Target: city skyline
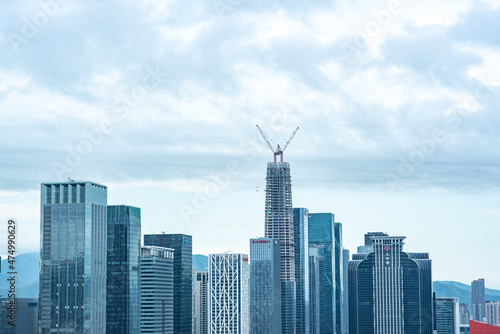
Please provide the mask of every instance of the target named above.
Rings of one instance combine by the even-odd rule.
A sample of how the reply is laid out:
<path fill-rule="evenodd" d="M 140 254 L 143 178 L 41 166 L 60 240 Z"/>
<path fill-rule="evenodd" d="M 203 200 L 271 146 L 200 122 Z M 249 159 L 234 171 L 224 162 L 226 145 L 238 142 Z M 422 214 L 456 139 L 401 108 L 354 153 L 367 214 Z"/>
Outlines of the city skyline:
<path fill-rule="evenodd" d="M 39 251 L 40 182 L 91 181 L 108 186 L 108 203 L 132 205 L 142 209 L 143 234 L 182 233 L 193 235 L 193 253 L 205 254 L 229 251 L 248 254 L 248 238 L 263 236 L 265 169 L 272 157 L 254 125 L 258 124 L 279 144 L 299 125 L 300 130 L 284 156 L 292 168 L 293 205 L 315 213 L 332 212 L 343 227 L 343 246 L 354 254 L 367 232 L 378 231 L 407 236 L 407 251 L 427 250 L 433 261 L 433 280 L 455 280 L 468 284 L 478 277 L 484 277 L 487 287 L 500 289 L 500 259 L 484 255 L 499 253 L 500 191 L 498 144 L 500 66 L 500 48 L 497 37 L 500 2 L 493 0 L 400 3 L 395 9 L 385 1 L 355 1 L 267 3 L 262 0 L 234 2 L 222 12 L 209 3 L 198 0 L 159 2 L 64 3 L 54 0 L 55 8 L 23 1 L 2 4 L 0 14 L 0 101 L 2 157 L 0 184 L 0 222 L 12 217 L 19 222 L 18 254 Z M 5 224 L 0 225 L 0 240 L 6 240 Z M 29 36 L 25 33 L 44 15 Z"/>

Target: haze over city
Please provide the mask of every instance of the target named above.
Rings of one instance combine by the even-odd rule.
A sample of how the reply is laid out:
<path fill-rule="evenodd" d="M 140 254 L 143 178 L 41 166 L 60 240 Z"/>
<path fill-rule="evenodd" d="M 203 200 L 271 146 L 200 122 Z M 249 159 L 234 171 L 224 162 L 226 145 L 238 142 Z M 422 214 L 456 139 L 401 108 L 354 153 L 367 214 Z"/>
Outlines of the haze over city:
<path fill-rule="evenodd" d="M 276 143 L 284 144 L 296 127 L 301 127 L 283 155 L 291 168 L 294 207 L 306 207 L 311 212 L 332 212 L 343 225 L 343 246 L 354 253 L 369 230 L 407 236 L 405 250 L 431 253 L 433 280 L 451 280 L 467 283 L 484 276 L 488 288 L 500 289 L 500 242 L 500 188 L 498 115 L 500 76 L 500 1 L 296 1 L 292 3 L 241 0 L 232 2 L 188 0 L 153 1 L 59 2 L 50 10 L 31 0 L 0 3 L 0 145 L 3 154 L 0 169 L 0 221 L 13 217 L 18 220 L 19 253 L 39 251 L 40 209 L 40 183 L 90 180 L 108 186 L 108 203 L 133 205 L 142 209 L 142 233 L 185 233 L 193 236 L 193 253 L 248 252 L 248 239 L 263 235 L 266 163 L 274 157 L 254 125 L 259 124 Z M 6 227 L 1 223 L 0 240 L 6 240 Z M 43 11 L 48 19 L 39 21 Z"/>

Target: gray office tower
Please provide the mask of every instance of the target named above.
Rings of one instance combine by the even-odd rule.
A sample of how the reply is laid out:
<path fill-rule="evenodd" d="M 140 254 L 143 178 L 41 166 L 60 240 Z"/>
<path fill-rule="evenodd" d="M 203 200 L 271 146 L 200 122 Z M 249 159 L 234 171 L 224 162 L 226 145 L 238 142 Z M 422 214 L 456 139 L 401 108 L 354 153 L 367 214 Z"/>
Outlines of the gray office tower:
<path fill-rule="evenodd" d="M 141 264 L 141 303 L 140 316 L 141 328 L 140 333 L 145 334 L 174 334 L 174 279 L 174 250 L 168 248 L 153 246 L 143 246 L 141 249 L 141 256 L 140 260 Z"/>
<path fill-rule="evenodd" d="M 39 316 L 41 334 L 56 333 L 73 333 L 104 334 L 106 330 L 106 295 L 107 217 L 107 187 L 91 182 L 76 182 L 71 180 L 65 183 L 41 183 L 40 265 Z"/>
<path fill-rule="evenodd" d="M 138 333 L 140 329 L 140 262 L 141 240 L 141 213 L 139 208 L 121 205 L 121 206 L 107 206 L 107 277 L 106 334 L 119 334 Z"/>
<path fill-rule="evenodd" d="M 309 249 L 308 232 L 308 219 L 309 213 L 308 209 L 302 208 L 294 208 L 293 211 L 294 233 L 295 251 L 295 271 L 296 293 L 296 334 L 309 334 L 310 315 L 309 302 L 309 257 L 308 253 Z"/>
<path fill-rule="evenodd" d="M 310 334 L 321 334 L 320 303 L 320 297 L 324 295 L 321 290 L 321 278 L 324 272 L 324 246 L 320 245 L 309 245 L 309 282 L 310 286 L 309 290 L 310 296 L 310 317 L 309 315 L 310 323 L 309 327 L 310 329 Z"/>
<path fill-rule="evenodd" d="M 255 239 L 250 239 L 250 334 L 281 334 L 281 288 L 280 265 L 280 247 L 279 240 L 264 238 L 257 238 Z"/>
<path fill-rule="evenodd" d="M 196 274 L 196 284 L 195 307 L 195 323 L 196 321 L 195 332 L 197 334 L 209 334 L 208 309 L 208 286 L 209 280 L 208 271 L 197 271 Z"/>
<path fill-rule="evenodd" d="M 460 334 L 460 327 L 459 302 L 458 298 L 439 297 L 435 297 L 434 293 L 434 314 L 435 334 Z"/>
<path fill-rule="evenodd" d="M 144 246 L 156 246 L 170 248 L 174 249 L 174 334 L 191 334 L 193 326 L 192 314 L 193 310 L 193 282 L 192 259 L 192 236 L 181 234 L 152 234 L 148 235 L 144 235 Z"/>
<path fill-rule="evenodd" d="M 295 261 L 295 251 L 293 217 L 292 197 L 290 167 L 289 163 L 275 161 L 267 164 L 266 191 L 265 214 L 265 237 L 279 240 L 281 245 L 281 281 L 282 309 L 282 334 L 295 334 L 296 310 Z"/>
<path fill-rule="evenodd" d="M 433 312 L 431 266 L 428 253 L 403 253 L 404 237 L 398 236 L 378 236 L 373 238 L 373 252 L 366 254 L 354 254 L 349 264 L 349 334 L 358 334 L 382 333 L 387 334 L 399 333 L 412 334 L 433 334 Z"/>
<path fill-rule="evenodd" d="M 12 309 L 11 299 L 7 298 L 0 298 L 0 333 L 5 334 L 34 334 L 38 333 L 38 299 L 34 298 L 14 298 L 15 306 L 15 310 Z"/>
<path fill-rule="evenodd" d="M 471 312 L 472 320 L 483 322 L 485 322 L 485 318 L 486 314 L 485 309 L 485 282 L 483 278 L 479 278 L 481 279 L 475 280 L 471 283 Z"/>
<path fill-rule="evenodd" d="M 342 307 L 343 273 L 342 234 L 342 224 L 334 222 L 334 215 L 331 213 L 311 213 L 309 216 L 309 245 L 319 245 L 324 247 L 324 261 L 323 272 L 320 276 L 320 322 L 320 333 L 342 333 Z"/>

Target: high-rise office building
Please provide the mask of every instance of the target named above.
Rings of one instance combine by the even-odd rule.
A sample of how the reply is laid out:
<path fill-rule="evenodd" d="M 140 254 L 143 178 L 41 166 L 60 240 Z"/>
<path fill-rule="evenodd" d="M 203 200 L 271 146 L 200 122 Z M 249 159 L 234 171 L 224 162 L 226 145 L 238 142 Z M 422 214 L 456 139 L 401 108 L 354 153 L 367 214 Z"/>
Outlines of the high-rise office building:
<path fill-rule="evenodd" d="M 485 321 L 485 283 L 484 279 L 480 278 L 481 279 L 475 280 L 471 283 L 471 312 L 472 320 L 483 322 Z"/>
<path fill-rule="evenodd" d="M 350 258 L 350 251 L 344 248 L 342 251 L 343 259 L 343 270 L 342 303 L 342 334 L 348 334 L 349 332 L 348 304 L 348 265 Z"/>
<path fill-rule="evenodd" d="M 107 237 L 107 187 L 91 182 L 76 182 L 71 180 L 65 183 L 42 183 L 41 188 L 40 263 L 39 316 L 41 334 L 56 333 L 81 333 L 104 334 L 106 330 L 106 275 Z"/>
<path fill-rule="evenodd" d="M 433 330 L 433 316 L 431 261 L 427 253 L 411 253 L 403 252 L 404 237 L 394 236 L 378 236 L 372 238 L 374 251 L 368 254 L 354 254 L 349 264 L 349 334 L 358 334 L 382 333 L 387 334 L 399 333 L 412 334 L 431 334 Z"/>
<path fill-rule="evenodd" d="M 293 211 L 294 233 L 295 253 L 295 273 L 296 295 L 296 334 L 309 334 L 309 317 L 310 313 L 309 306 L 309 257 L 308 252 L 309 248 L 308 233 L 308 219 L 309 213 L 308 209 L 302 208 L 294 208 Z"/>
<path fill-rule="evenodd" d="M 498 301 L 488 301 L 485 303 L 486 319 L 486 323 L 493 325 L 500 325 L 500 302 Z"/>
<path fill-rule="evenodd" d="M 141 240 L 141 215 L 139 207 L 121 206 L 107 206 L 107 277 L 106 334 L 117 334 L 138 333 L 140 329 L 140 262 Z"/>
<path fill-rule="evenodd" d="M 435 334 L 460 334 L 459 303 L 458 298 L 438 297 L 434 297 L 434 312 Z"/>
<path fill-rule="evenodd" d="M 208 282 L 209 280 L 208 271 L 197 271 L 196 274 L 196 285 L 195 308 L 196 321 L 195 332 L 197 334 L 209 334 L 208 317 Z"/>
<path fill-rule="evenodd" d="M 461 303 L 459 304 L 460 320 L 460 324 L 463 325 L 469 325 L 470 318 L 469 307 L 468 303 Z"/>
<path fill-rule="evenodd" d="M 191 334 L 193 326 L 192 320 L 193 306 L 193 280 L 192 257 L 192 236 L 181 234 L 149 234 L 144 236 L 144 246 L 156 246 L 170 248 L 174 249 L 174 334 Z"/>
<path fill-rule="evenodd" d="M 16 298 L 12 299 L 6 298 L 0 298 L 0 333 L 5 334 L 28 334 L 32 333 L 34 334 L 38 333 L 38 299 L 34 298 Z M 15 312 L 10 308 L 12 307 L 11 300 L 15 301 Z"/>
<path fill-rule="evenodd" d="M 267 164 L 266 191 L 265 214 L 265 237 L 279 240 L 281 245 L 281 273 L 282 289 L 281 293 L 282 297 L 282 334 L 295 334 L 296 310 L 295 261 L 295 248 L 293 218 L 292 195 L 290 169 L 289 163 L 275 161 Z"/>
<path fill-rule="evenodd" d="M 342 330 L 343 325 L 342 320 L 344 316 L 343 314 L 344 286 L 344 279 L 343 275 L 344 265 L 343 263 L 344 259 L 343 253 L 342 234 L 342 224 L 337 222 L 334 225 L 334 270 L 333 276 L 334 278 L 334 283 L 335 295 L 334 299 L 335 303 L 334 305 L 335 311 L 335 333 L 339 334 L 343 333 Z"/>
<path fill-rule="evenodd" d="M 264 238 L 250 239 L 250 334 L 281 334 L 281 288 L 280 265 L 280 247 L 279 240 Z"/>
<path fill-rule="evenodd" d="M 143 246 L 141 250 L 140 266 L 141 280 L 140 284 L 141 294 L 140 321 L 141 325 L 140 333 L 145 334 L 174 334 L 174 250 L 168 248 L 153 246 Z"/>
<path fill-rule="evenodd" d="M 309 282 L 310 286 L 309 290 L 310 294 L 310 327 L 310 334 L 321 334 L 321 321 L 320 317 L 321 303 L 320 303 L 322 294 L 321 287 L 321 278 L 324 272 L 324 245 L 317 245 L 309 244 Z"/>
<path fill-rule="evenodd" d="M 209 312 L 210 334 L 249 334 L 250 327 L 249 312 L 249 280 L 248 255 L 244 254 L 237 254 L 226 253 L 222 254 L 209 254 Z"/>
<path fill-rule="evenodd" d="M 322 246 L 324 250 L 323 257 L 324 265 L 322 266 L 323 272 L 320 273 L 320 333 L 341 333 L 341 324 L 339 319 L 341 319 L 341 312 L 339 309 L 341 305 L 341 296 L 339 292 L 339 279 L 341 282 L 341 261 L 336 262 L 337 259 L 342 259 L 342 254 L 336 254 L 339 245 L 336 242 L 336 235 L 341 236 L 340 227 L 334 221 L 334 215 L 331 213 L 310 213 L 309 218 L 309 246 L 315 245 Z"/>

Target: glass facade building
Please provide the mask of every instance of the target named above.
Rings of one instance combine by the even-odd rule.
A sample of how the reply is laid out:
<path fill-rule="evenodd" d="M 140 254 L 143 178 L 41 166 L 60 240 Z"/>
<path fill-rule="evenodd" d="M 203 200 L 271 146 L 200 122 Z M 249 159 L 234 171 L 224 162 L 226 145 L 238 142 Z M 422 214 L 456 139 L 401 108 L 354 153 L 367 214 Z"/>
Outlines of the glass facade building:
<path fill-rule="evenodd" d="M 174 334 L 192 334 L 193 326 L 193 319 L 192 315 L 194 306 L 193 301 L 193 280 L 192 257 L 192 236 L 181 234 L 150 234 L 144 236 L 144 246 L 156 246 L 170 248 L 174 249 Z"/>
<path fill-rule="evenodd" d="M 374 252 L 367 254 L 354 254 L 349 264 L 349 334 L 366 334 L 375 333 L 394 334 L 398 333 L 413 334 L 433 334 L 433 313 L 432 290 L 431 263 L 428 253 L 403 253 L 403 241 L 405 237 L 380 236 L 372 238 Z"/>
<path fill-rule="evenodd" d="M 139 208 L 128 206 L 108 206 L 107 211 L 107 277 L 106 334 L 119 334 L 138 333 L 140 329 L 140 261 L 141 239 L 141 213 Z"/>
<path fill-rule="evenodd" d="M 434 297 L 434 316 L 435 334 L 460 334 L 459 303 L 458 298 L 438 297 Z"/>
<path fill-rule="evenodd" d="M 348 265 L 350 257 L 350 252 L 346 249 L 342 249 L 343 261 L 342 265 L 343 269 L 343 275 L 342 298 L 342 331 L 341 333 L 345 334 L 349 333 L 348 300 Z"/>
<path fill-rule="evenodd" d="M 250 334 L 281 334 L 281 289 L 280 266 L 280 247 L 279 240 L 264 238 L 250 239 Z"/>
<path fill-rule="evenodd" d="M 39 326 L 42 334 L 55 333 L 71 333 L 104 334 L 106 330 L 106 276 L 107 236 L 107 188 L 96 183 L 71 181 L 64 183 L 42 183 L 41 189 L 40 260 Z"/>
<path fill-rule="evenodd" d="M 308 209 L 302 208 L 294 208 L 293 211 L 294 235 L 295 251 L 295 273 L 296 295 L 296 334 L 309 334 L 309 312 L 309 267 L 308 263 L 309 259 L 308 221 L 309 213 Z"/>
<path fill-rule="evenodd" d="M 311 334 L 321 334 L 320 303 L 322 293 L 321 290 L 321 276 L 324 271 L 324 247 L 319 245 L 309 245 L 309 291 L 310 295 L 309 300 L 310 302 L 309 307 L 310 314 L 309 319 L 310 323 L 309 328 Z"/>
<path fill-rule="evenodd" d="M 10 318 L 11 312 L 10 308 L 11 306 L 11 299 L 5 298 L 0 298 L 0 333 L 5 334 L 28 334 L 32 333 L 34 334 L 38 333 L 38 299 L 34 298 L 15 298 L 15 319 Z M 15 324 L 15 326 L 8 323 L 13 320 Z"/>
<path fill-rule="evenodd" d="M 145 246 L 141 248 L 140 268 L 141 276 L 140 288 L 141 292 L 140 325 L 142 334 L 174 334 L 174 265 L 174 250 L 169 248 L 150 246 Z"/>
<path fill-rule="evenodd" d="M 337 323 L 337 300 L 340 306 L 340 295 L 337 295 L 337 288 L 336 284 L 337 280 L 335 269 L 337 265 L 334 260 L 339 257 L 335 254 L 337 247 L 335 240 L 335 228 L 334 215 L 331 213 L 310 213 L 309 218 L 309 224 L 308 233 L 310 246 L 314 245 L 323 247 L 323 262 L 322 271 L 319 276 L 320 278 L 320 316 L 320 333 L 340 333 L 340 323 Z"/>
<path fill-rule="evenodd" d="M 250 329 L 249 308 L 249 278 L 248 255 L 244 254 L 237 254 L 226 253 L 222 254 L 209 254 L 209 310 L 210 334 L 249 334 Z"/>

